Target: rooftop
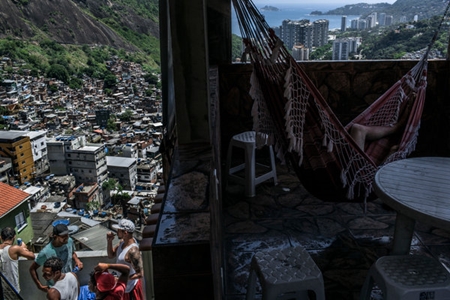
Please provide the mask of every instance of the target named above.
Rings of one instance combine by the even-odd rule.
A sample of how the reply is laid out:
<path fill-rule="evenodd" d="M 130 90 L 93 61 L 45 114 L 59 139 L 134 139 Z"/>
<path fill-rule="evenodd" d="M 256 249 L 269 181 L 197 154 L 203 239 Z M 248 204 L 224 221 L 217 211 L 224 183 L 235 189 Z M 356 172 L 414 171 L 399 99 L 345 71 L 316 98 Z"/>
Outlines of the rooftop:
<path fill-rule="evenodd" d="M 24 202 L 31 195 L 19 189 L 13 187 L 9 185 L 2 182 L 0 182 L 0 193 L 2 196 L 2 201 L 0 201 L 0 216 L 2 216 L 16 207 L 20 204 Z"/>

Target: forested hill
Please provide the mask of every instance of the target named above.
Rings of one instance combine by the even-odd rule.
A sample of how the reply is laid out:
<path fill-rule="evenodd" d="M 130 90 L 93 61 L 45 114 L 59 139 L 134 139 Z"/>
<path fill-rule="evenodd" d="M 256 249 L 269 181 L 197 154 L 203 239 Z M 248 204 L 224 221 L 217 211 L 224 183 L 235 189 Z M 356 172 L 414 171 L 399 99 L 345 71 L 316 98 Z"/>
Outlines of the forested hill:
<path fill-rule="evenodd" d="M 361 15 L 363 18 L 373 12 L 381 13 L 385 13 L 394 17 L 394 22 L 396 22 L 403 16 L 405 16 L 407 20 L 412 20 L 415 15 L 417 15 L 419 20 L 428 19 L 436 15 L 441 15 L 443 14 L 448 3 L 448 1 L 438 0 L 398 0 L 392 4 L 385 3 L 371 4 L 363 3 L 348 5 L 329 11 L 323 14 L 336 15 Z"/>
<path fill-rule="evenodd" d="M 32 41 L 38 44 L 44 40 L 50 40 L 60 44 L 79 45 L 103 45 L 126 50 L 143 51 L 156 62 L 159 62 L 159 39 L 158 0 L 28 0 L 0 0 L 0 39 L 8 38 L 21 39 L 25 41 Z"/>

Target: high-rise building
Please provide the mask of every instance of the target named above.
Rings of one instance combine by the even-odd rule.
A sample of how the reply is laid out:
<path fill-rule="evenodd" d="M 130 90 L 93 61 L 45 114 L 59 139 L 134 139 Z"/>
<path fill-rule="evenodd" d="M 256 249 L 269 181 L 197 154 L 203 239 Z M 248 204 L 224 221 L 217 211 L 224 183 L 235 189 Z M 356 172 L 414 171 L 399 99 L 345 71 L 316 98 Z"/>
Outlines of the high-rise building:
<path fill-rule="evenodd" d="M 349 48 L 348 42 L 344 40 L 336 40 L 333 42 L 332 59 L 333 60 L 348 60 Z"/>
<path fill-rule="evenodd" d="M 389 26 L 393 24 L 393 17 L 392 15 L 388 15 L 386 16 L 385 25 L 388 26 Z"/>
<path fill-rule="evenodd" d="M 347 16 L 342 16 L 341 21 L 341 31 L 344 32 L 346 31 L 347 23 Z"/>
<path fill-rule="evenodd" d="M 386 24 L 386 13 L 380 13 L 378 17 L 378 25 L 383 26 L 387 25 Z"/>
<path fill-rule="evenodd" d="M 292 49 L 292 54 L 294 58 L 296 61 L 300 61 L 309 60 L 309 54 L 310 52 L 308 47 L 307 49 L 304 45 L 300 44 L 296 44 Z"/>
<path fill-rule="evenodd" d="M 325 45 L 328 41 L 329 21 L 324 19 L 317 20 L 312 23 L 308 20 L 304 19 L 304 20 L 295 21 L 289 20 L 284 20 L 281 27 L 281 32 L 280 39 L 285 43 L 286 48 L 291 49 L 297 44 L 303 44 L 306 48 L 319 47 Z"/>
<path fill-rule="evenodd" d="M 328 41 L 329 21 L 325 19 L 320 19 L 313 22 L 313 44 L 312 46 L 316 47 L 320 47 L 325 45 L 329 42 Z"/>
<path fill-rule="evenodd" d="M 348 60 L 349 58 L 349 54 L 352 53 L 356 53 L 358 48 L 361 43 L 361 38 L 343 38 L 341 39 L 337 39 L 333 42 L 332 57 L 333 60 Z"/>
<path fill-rule="evenodd" d="M 367 27 L 365 28 L 372 28 L 377 26 L 377 14 L 378 13 L 374 12 L 372 13 L 368 16 L 366 20 L 367 20 Z"/>
<path fill-rule="evenodd" d="M 303 43 L 306 47 L 311 48 L 314 46 L 313 41 L 314 34 L 313 31 L 314 31 L 313 24 L 308 21 L 310 20 L 305 20 L 308 22 L 304 22 L 297 26 L 298 31 L 296 31 L 296 42 L 299 43 Z"/>
<path fill-rule="evenodd" d="M 358 21 L 358 28 L 359 30 L 363 30 L 368 28 L 367 23 L 369 23 L 365 20 L 361 19 L 359 20 Z"/>
<path fill-rule="evenodd" d="M 350 28 L 353 29 L 358 29 L 358 27 L 359 19 L 353 19 L 352 21 L 351 19 L 351 24 Z"/>
<path fill-rule="evenodd" d="M 279 26 L 275 26 L 277 27 L 272 27 L 272 28 L 274 31 L 275 35 L 281 38 L 281 27 Z"/>

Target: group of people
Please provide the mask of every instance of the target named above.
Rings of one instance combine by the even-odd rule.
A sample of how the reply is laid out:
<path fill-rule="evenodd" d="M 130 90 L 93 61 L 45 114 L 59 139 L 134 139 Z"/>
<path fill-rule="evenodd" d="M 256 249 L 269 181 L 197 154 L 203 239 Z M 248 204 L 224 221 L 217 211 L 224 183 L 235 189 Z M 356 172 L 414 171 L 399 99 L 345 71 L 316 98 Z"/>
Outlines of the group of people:
<path fill-rule="evenodd" d="M 28 250 L 25 243 L 15 243 L 16 232 L 10 227 L 3 228 L 1 232 L 0 256 L 1 272 L 15 289 L 20 294 L 18 262 L 19 256 L 33 261 L 29 269 L 30 274 L 37 288 L 47 294 L 47 299 L 70 300 L 78 300 L 80 288 L 77 272 L 83 270 L 83 264 L 76 254 L 74 242 L 69 236 L 68 226 L 64 224 L 58 224 L 53 227 L 53 233 L 51 241 L 35 256 L 33 252 Z M 98 263 L 90 274 L 88 286 L 90 292 L 95 294 L 95 299 L 112 299 L 137 300 L 145 299 L 142 285 L 143 271 L 142 257 L 136 240 L 133 236 L 136 227 L 133 222 L 123 218 L 119 223 L 112 226 L 117 232 L 120 243 L 114 246 L 112 244 L 115 236 L 114 232 L 108 232 L 106 237 L 108 258 L 117 260 L 115 264 Z M 42 267 L 42 276 L 47 283 L 41 284 L 37 270 Z M 112 272 L 120 274 L 117 277 Z"/>

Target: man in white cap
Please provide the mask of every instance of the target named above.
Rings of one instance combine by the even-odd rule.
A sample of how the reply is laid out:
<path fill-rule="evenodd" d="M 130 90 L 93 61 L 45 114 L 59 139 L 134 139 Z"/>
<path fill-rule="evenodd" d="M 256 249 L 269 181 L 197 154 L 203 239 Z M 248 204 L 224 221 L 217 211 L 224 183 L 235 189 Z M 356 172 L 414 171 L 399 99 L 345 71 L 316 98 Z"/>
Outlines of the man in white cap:
<path fill-rule="evenodd" d="M 133 221 L 126 219 L 121 219 L 119 223 L 112 226 L 117 232 L 118 237 L 122 241 L 113 248 L 112 242 L 114 238 L 114 233 L 111 232 L 107 233 L 107 245 L 108 259 L 116 258 L 116 262 L 119 264 L 127 264 L 130 268 L 129 278 L 123 299 L 127 300 L 131 299 L 136 300 L 145 300 L 141 280 L 144 274 L 142 259 L 137 242 L 132 235 L 136 228 Z"/>

